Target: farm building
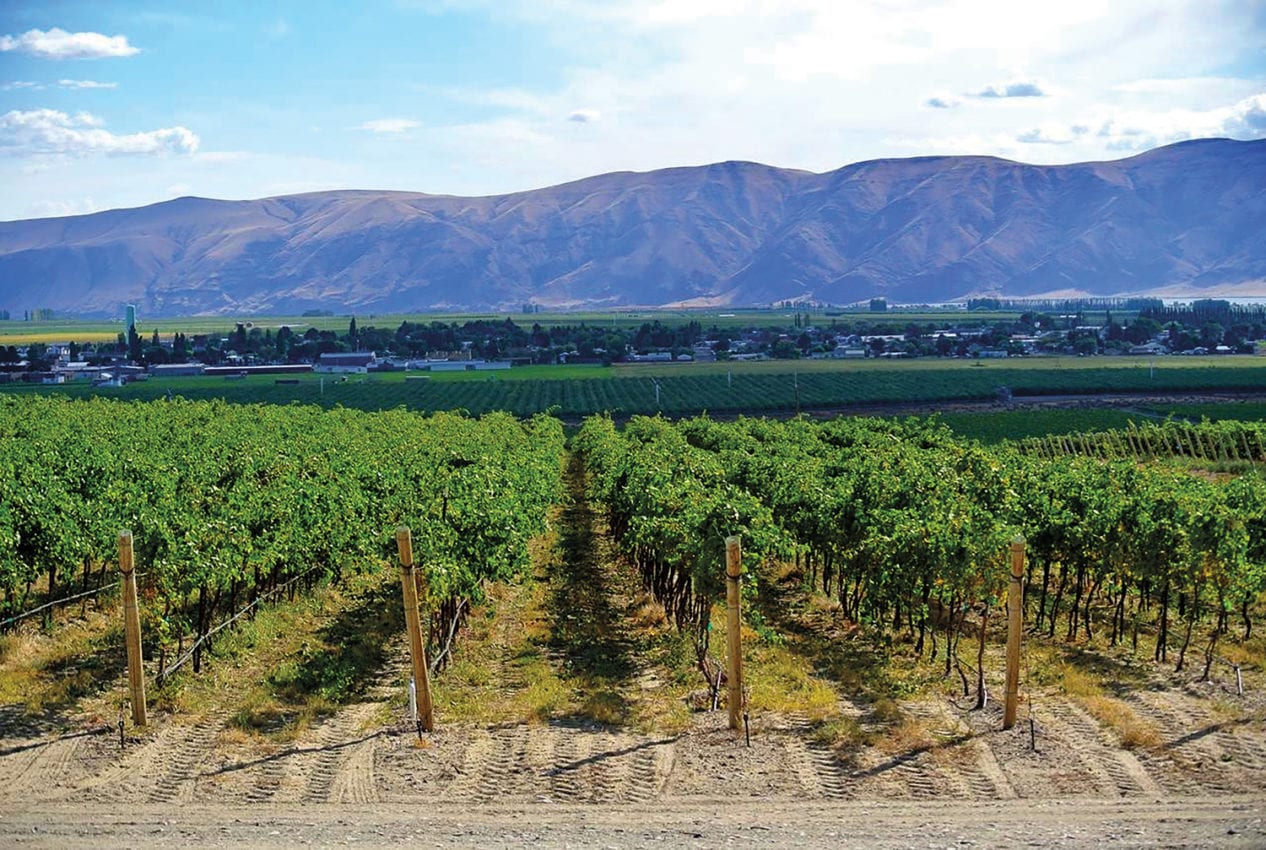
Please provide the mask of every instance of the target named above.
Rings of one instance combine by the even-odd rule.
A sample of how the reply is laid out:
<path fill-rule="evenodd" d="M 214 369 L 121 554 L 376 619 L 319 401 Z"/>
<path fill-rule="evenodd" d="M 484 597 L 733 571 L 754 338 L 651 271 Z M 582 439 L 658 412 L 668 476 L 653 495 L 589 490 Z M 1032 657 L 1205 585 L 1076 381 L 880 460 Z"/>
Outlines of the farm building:
<path fill-rule="evenodd" d="M 315 367 L 315 372 L 328 373 L 367 373 L 369 366 L 375 363 L 375 355 L 371 352 L 366 353 L 325 353 L 321 354 Z"/>
<path fill-rule="evenodd" d="M 457 371 L 481 371 L 509 369 L 511 365 L 510 361 L 460 360 L 442 360 L 425 363 L 421 368 L 434 372 Z"/>
<path fill-rule="evenodd" d="M 152 376 L 159 377 L 196 376 L 203 374 L 206 367 L 200 363 L 186 363 L 182 364 L 155 364 L 148 367 L 148 371 Z"/>

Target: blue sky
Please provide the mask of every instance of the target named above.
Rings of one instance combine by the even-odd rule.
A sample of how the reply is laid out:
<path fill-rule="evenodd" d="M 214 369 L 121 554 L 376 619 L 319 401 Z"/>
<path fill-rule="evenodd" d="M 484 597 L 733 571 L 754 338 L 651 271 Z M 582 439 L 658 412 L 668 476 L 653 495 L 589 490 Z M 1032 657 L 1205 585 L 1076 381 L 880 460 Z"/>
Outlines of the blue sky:
<path fill-rule="evenodd" d="M 991 154 L 1040 164 L 1115 158 L 1181 139 L 1205 136 L 1266 138 L 1266 4 L 1256 0 L 1066 0 L 1047 4 L 905 0 L 715 0 L 634 3 L 623 0 L 366 0 L 362 2 L 10 2 L 0 11 L 0 220 L 71 214 L 151 203 L 183 195 L 244 199 L 333 188 L 378 188 L 469 195 L 506 193 L 618 170 L 640 170 L 739 159 L 824 172 L 863 159 L 941 154 Z"/>

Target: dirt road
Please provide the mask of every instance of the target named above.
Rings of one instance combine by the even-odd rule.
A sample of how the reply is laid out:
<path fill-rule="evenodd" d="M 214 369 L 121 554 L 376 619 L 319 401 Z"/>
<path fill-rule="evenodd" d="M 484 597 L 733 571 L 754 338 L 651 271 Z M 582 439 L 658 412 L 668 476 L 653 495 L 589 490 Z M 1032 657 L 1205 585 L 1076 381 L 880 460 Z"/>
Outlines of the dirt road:
<path fill-rule="evenodd" d="M 1260 799 L 1171 800 L 1080 800 L 1074 805 L 1057 801 L 1009 801 L 966 804 L 956 801 L 727 803 L 718 801 L 666 806 L 488 805 L 475 807 L 451 804 L 354 806 L 290 805 L 246 810 L 204 805 L 103 807 L 70 805 L 0 812 L 0 845 L 11 847 L 277 847 L 351 845 L 362 847 L 400 846 L 509 848 L 530 845 L 541 848 L 670 846 L 691 848 L 740 847 L 872 848 L 945 847 L 1261 847 L 1266 845 L 1266 804 Z"/>

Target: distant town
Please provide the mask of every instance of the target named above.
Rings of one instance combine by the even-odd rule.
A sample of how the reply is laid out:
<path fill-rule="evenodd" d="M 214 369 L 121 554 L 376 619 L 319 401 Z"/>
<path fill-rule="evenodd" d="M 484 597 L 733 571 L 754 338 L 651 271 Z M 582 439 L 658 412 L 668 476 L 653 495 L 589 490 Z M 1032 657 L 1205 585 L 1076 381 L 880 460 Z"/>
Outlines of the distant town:
<path fill-rule="evenodd" d="M 261 327 L 242 321 L 223 334 L 138 333 L 135 309 L 130 307 L 124 320 L 128 329 L 111 342 L 79 343 L 71 341 L 0 347 L 0 382 L 61 383 L 86 380 L 105 387 L 165 376 L 240 376 L 248 374 L 494 371 L 521 365 L 649 363 L 762 360 L 904 358 L 1001 358 L 1054 356 L 1210 356 L 1259 353 L 1266 338 L 1266 308 L 1210 299 L 1168 308 L 1157 302 L 1133 311 L 1097 311 L 1102 320 L 1088 321 L 1084 310 L 1043 312 L 1035 309 L 992 318 L 988 309 L 948 315 L 935 321 L 907 320 L 877 299 L 868 314 L 835 314 L 820 310 L 796 311 L 785 326 L 706 327 L 699 321 L 672 323 L 656 320 L 625 326 L 585 323 L 528 326 L 513 319 L 422 323 L 403 321 L 393 327 L 360 326 L 353 316 L 344 331 Z"/>

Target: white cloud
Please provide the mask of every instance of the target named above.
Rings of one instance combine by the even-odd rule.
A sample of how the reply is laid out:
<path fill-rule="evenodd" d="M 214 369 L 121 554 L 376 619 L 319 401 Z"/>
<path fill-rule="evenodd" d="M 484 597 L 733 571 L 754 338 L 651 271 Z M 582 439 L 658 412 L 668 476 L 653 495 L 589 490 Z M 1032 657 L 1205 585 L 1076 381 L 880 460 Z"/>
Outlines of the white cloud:
<path fill-rule="evenodd" d="M 928 98 L 922 103 L 926 108 L 942 109 L 952 109 L 958 107 L 961 103 L 959 99 L 949 96 L 939 95 Z"/>
<path fill-rule="evenodd" d="M 129 44 L 126 36 L 121 35 L 109 36 L 93 32 L 70 33 L 55 27 L 46 31 L 34 29 L 17 36 L 0 35 L 0 51 L 17 51 L 41 58 L 58 60 L 71 59 L 89 59 L 133 56 L 141 51 Z"/>
<path fill-rule="evenodd" d="M 91 80 L 83 80 L 63 79 L 58 81 L 59 86 L 66 89 L 112 89 L 117 88 L 117 82 L 106 82 Z"/>
<path fill-rule="evenodd" d="M 72 116 L 56 110 L 41 109 L 30 111 L 12 110 L 0 116 L 0 153 L 22 156 L 50 154 L 80 156 L 97 154 L 134 155 L 188 154 L 197 151 L 199 139 L 192 131 L 180 126 L 124 135 L 118 135 L 103 129 L 101 120 L 84 111 Z"/>
<path fill-rule="evenodd" d="M 41 90 L 45 88 L 42 83 L 31 81 L 13 81 L 0 85 L 0 90 L 8 91 L 17 90 Z"/>
<path fill-rule="evenodd" d="M 1232 137 L 1254 139 L 1266 136 L 1266 94 L 1259 94 L 1243 100 L 1230 108 L 1222 124 L 1223 132 Z"/>
<path fill-rule="evenodd" d="M 578 123 L 591 123 L 596 122 L 601 119 L 601 113 L 593 109 L 578 109 L 571 112 L 567 117 L 567 121 Z"/>
<path fill-rule="evenodd" d="M 1031 81 L 1015 81 L 1007 83 L 990 85 L 970 95 L 977 98 L 992 99 L 1042 97 L 1048 96 L 1046 90 L 1038 83 Z"/>
<path fill-rule="evenodd" d="M 398 118 L 386 118 L 366 121 L 357 128 L 378 134 L 387 135 L 401 134 L 421 126 L 420 122 L 415 120 Z"/>
<path fill-rule="evenodd" d="M 1016 136 L 1017 141 L 1026 144 L 1047 144 L 1058 145 L 1071 144 L 1080 134 L 1074 132 L 1070 129 L 1059 127 L 1037 127 Z"/>
<path fill-rule="evenodd" d="M 1128 109 L 1112 112 L 1098 107 L 1087 120 L 1062 125 L 1057 122 L 1048 122 L 1017 135 L 1016 141 L 1024 144 L 1069 145 L 1093 138 L 1104 150 L 1112 152 L 1134 152 L 1189 139 L 1222 136 L 1245 140 L 1266 138 L 1266 92 L 1245 98 L 1231 105 L 1202 110 L 1186 109 L 1157 110 Z M 1091 126 L 1099 128 L 1091 134 Z"/>

